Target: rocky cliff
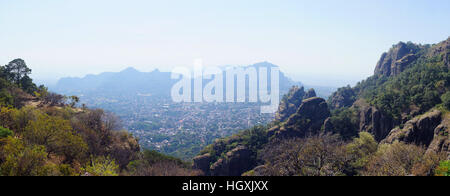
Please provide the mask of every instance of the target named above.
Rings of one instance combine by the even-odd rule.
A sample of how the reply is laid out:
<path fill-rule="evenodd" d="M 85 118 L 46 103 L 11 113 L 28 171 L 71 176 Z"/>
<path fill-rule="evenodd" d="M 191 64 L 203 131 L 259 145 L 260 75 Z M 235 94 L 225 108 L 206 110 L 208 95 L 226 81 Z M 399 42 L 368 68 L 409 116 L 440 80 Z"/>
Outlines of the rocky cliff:
<path fill-rule="evenodd" d="M 222 176 L 238 176 L 254 168 L 257 164 L 256 156 L 258 148 L 268 142 L 269 138 L 276 139 L 284 139 L 296 137 L 303 137 L 318 133 L 321 129 L 324 121 L 331 115 L 325 100 L 317 97 L 313 97 L 302 101 L 300 105 L 296 111 L 284 121 L 266 131 L 264 128 L 263 132 L 247 131 L 251 135 L 236 135 L 223 140 L 218 140 L 211 146 L 209 152 L 198 156 L 193 159 L 193 167 L 203 171 L 205 175 Z M 290 98 L 296 97 L 295 94 L 299 93 L 299 88 L 294 87 L 290 94 Z M 295 102 L 304 98 L 297 96 Z M 294 104 L 289 107 L 296 107 Z"/>
<path fill-rule="evenodd" d="M 383 140 L 390 132 L 396 124 L 393 119 L 386 115 L 381 111 L 375 107 L 370 106 L 365 100 L 361 99 L 356 101 L 353 107 L 356 108 L 359 114 L 359 132 L 368 132 L 374 135 L 375 139 L 379 141 Z"/>
<path fill-rule="evenodd" d="M 210 171 L 211 169 L 211 175 L 216 176 L 241 176 L 245 172 L 252 169 L 255 163 L 252 157 L 252 152 L 244 146 L 239 146 L 227 153 L 225 157 L 221 158 L 211 166 Z"/>
<path fill-rule="evenodd" d="M 314 134 L 319 132 L 325 120 L 330 116 L 330 112 L 327 104 L 325 100 L 317 97 L 315 97 L 304 100 L 295 114 L 291 115 L 286 122 L 274 127 L 270 129 L 268 135 L 270 137 L 274 136 L 278 138 L 304 137 L 310 134 Z"/>
<path fill-rule="evenodd" d="M 398 127 L 392 130 L 386 138 L 381 143 L 394 143 L 395 141 L 399 141 L 407 143 L 410 143 L 426 147 L 427 151 L 440 152 L 445 152 L 450 155 L 449 147 L 450 141 L 448 122 L 450 120 L 449 116 L 443 116 L 442 112 L 438 110 L 433 110 L 423 115 L 417 117 L 407 122 L 402 128 Z"/>
<path fill-rule="evenodd" d="M 441 58 L 445 65 L 449 68 L 450 68 L 450 36 L 446 41 L 442 42 L 431 47 L 431 48 L 427 55 L 429 56 L 427 57 L 437 57 Z"/>
<path fill-rule="evenodd" d="M 276 115 L 276 120 L 281 122 L 284 121 L 297 111 L 299 107 L 302 102 L 303 98 L 305 95 L 304 87 L 293 86 L 289 91 L 288 94 L 285 95 L 281 101 L 278 111 Z"/>
<path fill-rule="evenodd" d="M 399 44 L 395 45 L 387 53 L 383 53 L 379 61 L 376 66 L 375 75 L 393 76 L 397 75 L 407 68 L 410 63 L 417 59 L 416 53 L 420 50 L 420 46 L 410 43 L 406 43 L 400 42 Z"/>
<path fill-rule="evenodd" d="M 449 137 L 450 115 L 447 107 L 441 104 L 445 98 L 441 98 L 449 89 L 450 73 L 448 75 L 450 39 L 438 44 L 432 45 L 419 45 L 401 42 L 382 55 L 375 69 L 375 75 L 359 83 L 354 87 L 349 86 L 341 88 L 331 96 L 327 103 L 324 99 L 316 97 L 314 90 L 304 91 L 304 88 L 294 87 L 289 92 L 282 100 L 276 117 L 276 121 L 260 132 L 247 131 L 247 135 L 241 135 L 239 139 L 235 137 L 215 142 L 206 153 L 194 159 L 194 167 L 203 170 L 206 175 L 240 175 L 247 171 L 249 175 L 258 175 L 265 172 L 264 166 L 255 167 L 265 163 L 258 162 L 259 150 L 282 140 L 297 138 L 302 138 L 326 132 L 337 133 L 341 135 L 342 141 L 349 142 L 361 132 L 370 132 L 378 143 L 392 144 L 396 141 L 425 147 L 429 153 L 446 153 L 450 160 L 450 141 Z M 425 102 L 430 105 L 423 105 Z"/>
<path fill-rule="evenodd" d="M 341 88 L 339 88 L 338 91 L 334 92 L 330 97 L 328 101 L 329 104 L 331 109 L 335 109 L 339 108 L 348 107 L 352 106 L 353 104 L 356 100 L 357 96 L 355 90 L 353 89 L 349 86 Z"/>
<path fill-rule="evenodd" d="M 315 97 L 317 97 L 317 95 L 314 89 L 309 89 L 305 94 L 303 98 L 303 99 L 307 99 Z"/>

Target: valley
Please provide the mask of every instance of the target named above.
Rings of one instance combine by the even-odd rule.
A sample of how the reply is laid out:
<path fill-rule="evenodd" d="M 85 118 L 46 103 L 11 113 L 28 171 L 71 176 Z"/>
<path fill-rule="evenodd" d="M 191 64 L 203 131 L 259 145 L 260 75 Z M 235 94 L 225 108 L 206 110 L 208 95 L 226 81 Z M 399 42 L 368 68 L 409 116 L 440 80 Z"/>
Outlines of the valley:
<path fill-rule="evenodd" d="M 49 89 L 62 94 L 76 95 L 81 98 L 80 103 L 92 108 L 100 108 L 113 113 L 119 117 L 124 128 L 138 138 L 143 148 L 156 150 L 160 152 L 186 160 L 190 160 L 194 157 L 205 147 L 219 138 L 226 137 L 257 125 L 265 125 L 274 120 L 275 114 L 264 114 L 260 112 L 261 103 L 174 103 L 170 97 L 170 85 L 174 85 L 177 80 L 172 80 L 169 73 L 156 70 L 148 73 L 140 72 L 132 67 L 117 73 L 105 73 L 97 75 L 90 75 L 83 78 L 62 78 L 58 84 Z M 286 93 L 293 86 L 302 86 L 300 82 L 295 82 L 280 73 L 280 96 Z M 322 87 L 318 94 L 326 97 L 335 88 L 327 87 Z M 265 62 L 245 67 L 271 67 L 276 65 Z M 248 84 L 246 84 L 247 95 L 248 97 Z"/>

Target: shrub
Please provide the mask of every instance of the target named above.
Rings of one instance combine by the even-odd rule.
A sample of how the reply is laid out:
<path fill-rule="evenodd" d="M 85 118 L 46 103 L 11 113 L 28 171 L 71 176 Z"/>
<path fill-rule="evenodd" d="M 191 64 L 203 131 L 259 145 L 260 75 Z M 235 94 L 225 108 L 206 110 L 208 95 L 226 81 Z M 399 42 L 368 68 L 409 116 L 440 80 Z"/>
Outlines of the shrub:
<path fill-rule="evenodd" d="M 90 165 L 86 166 L 83 170 L 86 174 L 84 175 L 101 176 L 118 176 L 119 168 L 119 166 L 115 163 L 116 162 L 108 157 L 96 157 L 98 158 L 93 158 Z"/>
<path fill-rule="evenodd" d="M 425 150 L 421 147 L 411 144 L 407 144 L 400 142 L 396 142 L 392 144 L 383 144 L 379 146 L 378 151 L 374 155 L 369 161 L 367 165 L 366 171 L 363 172 L 363 175 L 374 176 L 408 176 L 412 175 L 419 176 L 423 176 L 432 175 L 432 171 L 439 161 L 439 155 L 429 155 L 425 154 Z"/>
<path fill-rule="evenodd" d="M 10 130 L 1 126 L 0 127 L 0 138 L 5 138 L 9 136 L 13 135 L 13 132 Z"/>
<path fill-rule="evenodd" d="M 349 163 L 346 171 L 348 175 L 355 175 L 360 174 L 368 163 L 371 157 L 377 150 L 378 144 L 374 138 L 374 136 L 367 132 L 360 132 L 359 137 L 354 139 L 353 142 L 349 143 L 346 147 L 347 154 Z"/>
<path fill-rule="evenodd" d="M 338 135 L 325 134 L 327 135 L 319 135 L 301 139 L 295 139 L 280 141 L 274 141 L 263 150 L 261 152 L 260 157 L 265 163 L 265 168 L 262 175 L 275 176 L 339 176 L 344 175 L 344 159 L 345 151 L 343 143 Z"/>
<path fill-rule="evenodd" d="M 447 108 L 445 109 L 449 109 L 450 111 L 450 91 L 441 96 L 441 101 L 442 99 L 443 105 Z"/>
<path fill-rule="evenodd" d="M 10 176 L 44 176 L 51 175 L 52 173 L 50 165 L 47 165 L 47 158 L 48 154 L 44 146 L 34 145 L 27 146 L 24 142 L 15 138 L 9 137 L 4 139 L 0 139 L 0 143 L 3 144 L 0 148 L 0 167 L 1 175 Z"/>
<path fill-rule="evenodd" d="M 446 160 L 448 161 L 442 161 L 437 169 L 436 168 L 435 175 L 438 176 L 450 176 L 450 160 Z"/>

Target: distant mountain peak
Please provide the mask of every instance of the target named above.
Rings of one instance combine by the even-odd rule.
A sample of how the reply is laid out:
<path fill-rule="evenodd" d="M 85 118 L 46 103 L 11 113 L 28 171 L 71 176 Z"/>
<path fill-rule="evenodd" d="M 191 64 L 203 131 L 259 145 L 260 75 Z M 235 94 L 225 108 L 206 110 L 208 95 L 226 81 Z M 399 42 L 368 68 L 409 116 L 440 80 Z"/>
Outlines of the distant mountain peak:
<path fill-rule="evenodd" d="M 248 66 L 251 67 L 280 67 L 267 61 L 263 61 L 265 62 L 261 62 Z"/>
<path fill-rule="evenodd" d="M 133 67 L 129 67 L 120 72 L 130 72 L 128 73 L 136 72 L 134 73 L 139 72 L 141 71 L 139 71 Z"/>

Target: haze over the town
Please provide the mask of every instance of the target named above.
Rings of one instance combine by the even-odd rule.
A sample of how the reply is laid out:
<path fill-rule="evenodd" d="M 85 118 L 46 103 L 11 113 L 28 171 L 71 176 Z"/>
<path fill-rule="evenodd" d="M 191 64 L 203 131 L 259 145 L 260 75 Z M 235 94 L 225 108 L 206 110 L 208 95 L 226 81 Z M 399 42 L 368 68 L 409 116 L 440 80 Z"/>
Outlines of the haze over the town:
<path fill-rule="evenodd" d="M 450 31 L 450 2 L 446 0 L 424 0 L 410 1 L 404 0 L 356 1 L 323 1 L 319 2 L 294 0 L 272 1 L 250 0 L 243 1 L 237 0 L 222 1 L 180 0 L 156 1 L 132 0 L 126 1 L 48 0 L 36 1 L 18 0 L 12 1 L 0 0 L 0 64 L 5 65 L 13 58 L 23 58 L 33 70 L 33 77 L 40 81 L 51 83 L 62 77 L 71 76 L 83 76 L 87 74 L 121 70 L 131 66 L 143 71 L 150 71 L 156 68 L 168 71 L 175 66 L 190 66 L 195 58 L 202 58 L 205 64 L 210 66 L 229 65 L 247 65 L 263 61 L 268 61 L 277 65 L 294 79 L 309 84 L 335 86 L 340 86 L 358 81 L 372 74 L 373 68 L 381 53 L 388 50 L 392 44 L 401 41 L 412 41 L 416 43 L 436 43 L 447 38 Z"/>

